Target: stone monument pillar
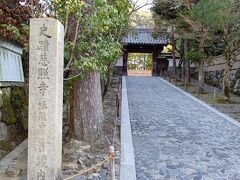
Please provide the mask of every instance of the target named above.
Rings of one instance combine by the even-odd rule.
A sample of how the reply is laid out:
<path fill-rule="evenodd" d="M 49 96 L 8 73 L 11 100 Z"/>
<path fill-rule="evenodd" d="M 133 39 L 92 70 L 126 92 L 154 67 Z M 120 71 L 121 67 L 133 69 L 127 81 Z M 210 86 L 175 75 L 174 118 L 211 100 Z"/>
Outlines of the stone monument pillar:
<path fill-rule="evenodd" d="M 31 19 L 30 24 L 30 44 L 29 77 L 29 114 L 28 137 L 28 180 L 55 180 L 61 168 L 62 158 L 62 122 L 63 100 L 63 63 L 64 41 L 64 29 L 62 24 L 57 20 L 49 18 L 40 18 L 36 19 Z"/>

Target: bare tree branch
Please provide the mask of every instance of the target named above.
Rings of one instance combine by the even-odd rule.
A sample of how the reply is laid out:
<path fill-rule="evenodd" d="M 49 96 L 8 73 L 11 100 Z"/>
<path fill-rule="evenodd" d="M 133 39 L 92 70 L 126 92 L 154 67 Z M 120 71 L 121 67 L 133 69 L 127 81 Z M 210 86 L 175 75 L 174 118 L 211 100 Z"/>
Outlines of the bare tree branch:
<path fill-rule="evenodd" d="M 83 73 L 81 72 L 71 77 L 67 78 L 64 79 L 64 81 L 72 80 L 73 79 L 78 77 Z"/>
<path fill-rule="evenodd" d="M 66 37 L 68 26 L 69 14 L 68 11 L 66 15 L 65 28 L 64 37 Z"/>
<path fill-rule="evenodd" d="M 64 69 L 64 71 L 68 70 L 71 65 L 72 62 L 74 58 L 74 51 L 76 44 L 78 33 L 80 23 L 78 19 L 77 21 L 77 24 L 75 30 L 75 34 L 73 42 L 73 47 L 72 47 L 70 59 L 67 65 Z"/>
<path fill-rule="evenodd" d="M 137 6 L 138 0 L 134 3 L 133 7 L 134 8 L 130 11 L 128 15 L 130 16 L 131 15 L 135 12 L 145 7 L 146 6 L 154 4 L 152 3 L 147 0 L 147 3 L 146 3 L 142 5 Z"/>

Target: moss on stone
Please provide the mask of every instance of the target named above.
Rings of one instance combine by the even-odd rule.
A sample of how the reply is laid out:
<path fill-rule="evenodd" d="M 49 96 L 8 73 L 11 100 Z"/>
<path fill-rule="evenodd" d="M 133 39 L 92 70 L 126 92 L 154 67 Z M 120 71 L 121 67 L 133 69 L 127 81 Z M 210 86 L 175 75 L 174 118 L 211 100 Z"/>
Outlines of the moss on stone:
<path fill-rule="evenodd" d="M 13 107 L 11 103 L 11 101 L 10 97 L 6 96 L 3 95 L 3 100 L 2 113 L 3 117 L 2 121 L 6 123 L 6 125 L 10 125 L 16 123 L 16 117 Z"/>
<path fill-rule="evenodd" d="M 25 89 L 22 87 L 13 87 L 11 91 L 12 97 L 11 95 L 11 100 L 13 107 L 14 111 L 15 109 L 16 116 L 18 120 L 21 124 L 24 129 L 26 130 L 28 126 L 28 103 L 27 98 L 25 93 Z"/>
<path fill-rule="evenodd" d="M 238 104 L 239 102 L 229 99 L 223 98 L 219 98 L 221 99 L 217 99 L 216 103 L 221 104 Z"/>
<path fill-rule="evenodd" d="M 1 89 L 0 91 L 0 108 L 2 108 L 3 102 L 3 97 Z"/>
<path fill-rule="evenodd" d="M 225 99 L 229 100 L 230 98 L 230 90 L 226 85 L 224 88 L 224 95 Z"/>
<path fill-rule="evenodd" d="M 8 140 L 1 140 L 0 143 L 1 150 L 7 151 L 8 152 L 12 149 L 12 145 L 10 141 Z"/>
<path fill-rule="evenodd" d="M 25 106 L 22 108 L 20 121 L 22 126 L 26 131 L 28 127 L 28 108 L 29 107 Z"/>
<path fill-rule="evenodd" d="M 25 100 L 25 94 L 23 89 L 19 87 L 14 87 L 11 92 L 12 96 L 11 97 L 13 106 L 17 109 L 22 108 L 25 104 L 26 103 Z"/>

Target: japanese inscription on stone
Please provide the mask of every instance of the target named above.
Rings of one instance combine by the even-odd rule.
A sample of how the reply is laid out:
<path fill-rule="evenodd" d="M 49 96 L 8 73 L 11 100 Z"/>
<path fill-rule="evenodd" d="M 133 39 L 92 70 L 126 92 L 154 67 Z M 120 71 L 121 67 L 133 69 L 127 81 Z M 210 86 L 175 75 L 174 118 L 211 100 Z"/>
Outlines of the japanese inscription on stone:
<path fill-rule="evenodd" d="M 51 180 L 56 178 L 61 166 L 61 146 L 62 136 L 61 138 L 62 130 L 62 107 L 63 85 L 63 27 L 61 23 L 56 20 L 48 18 L 41 18 L 37 19 L 32 19 L 30 23 L 30 49 L 29 98 L 29 137 L 28 141 L 29 145 L 28 152 L 28 179 L 45 180 Z"/>

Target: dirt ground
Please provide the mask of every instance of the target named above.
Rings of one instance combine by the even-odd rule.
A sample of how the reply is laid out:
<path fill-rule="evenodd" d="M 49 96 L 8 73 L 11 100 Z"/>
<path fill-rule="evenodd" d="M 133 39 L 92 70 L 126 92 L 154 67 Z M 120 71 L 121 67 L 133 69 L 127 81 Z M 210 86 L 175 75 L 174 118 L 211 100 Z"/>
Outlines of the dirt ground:
<path fill-rule="evenodd" d="M 61 175 L 59 179 L 63 179 L 70 176 L 75 174 L 84 169 L 90 168 L 108 157 L 109 146 L 114 144 L 116 152 L 115 163 L 116 179 L 119 179 L 120 175 L 120 129 L 118 119 L 116 116 L 116 99 L 118 94 L 119 100 L 121 97 L 121 77 L 115 77 L 112 82 L 111 86 L 108 91 L 106 95 L 104 100 L 103 105 L 105 120 L 103 124 L 103 130 L 100 138 L 92 145 L 78 140 L 72 139 L 68 142 L 64 142 L 63 147 L 63 162 Z M 9 160 L 10 161 L 10 166 L 4 167 L 6 166 L 0 167 L 0 179 L 7 180 L 16 180 L 20 179 L 25 180 L 27 175 L 27 148 L 19 156 Z M 109 162 L 105 162 L 102 166 L 95 168 L 87 173 L 85 173 L 76 178 L 83 179 L 90 179 L 94 176 L 98 176 L 102 180 L 108 180 L 110 176 L 109 175 L 110 169 Z"/>
<path fill-rule="evenodd" d="M 197 94 L 196 90 L 197 90 L 196 86 L 196 82 L 195 80 L 191 80 L 191 83 L 186 85 L 186 88 L 184 82 L 179 80 L 178 79 L 176 83 L 176 80 L 172 79 L 171 82 L 172 84 L 176 85 L 182 89 L 198 98 L 215 108 L 221 112 L 226 114 L 236 120 L 240 122 L 240 97 L 233 94 L 231 94 L 231 99 L 229 100 L 224 99 L 223 97 L 223 93 L 221 89 L 214 87 L 208 84 L 205 84 L 204 87 L 205 91 L 204 94 Z M 169 80 L 168 77 L 166 80 L 170 81 Z M 215 90 L 215 94 L 214 92 Z"/>
<path fill-rule="evenodd" d="M 151 70 L 128 70 L 128 76 L 152 76 L 152 74 Z"/>

